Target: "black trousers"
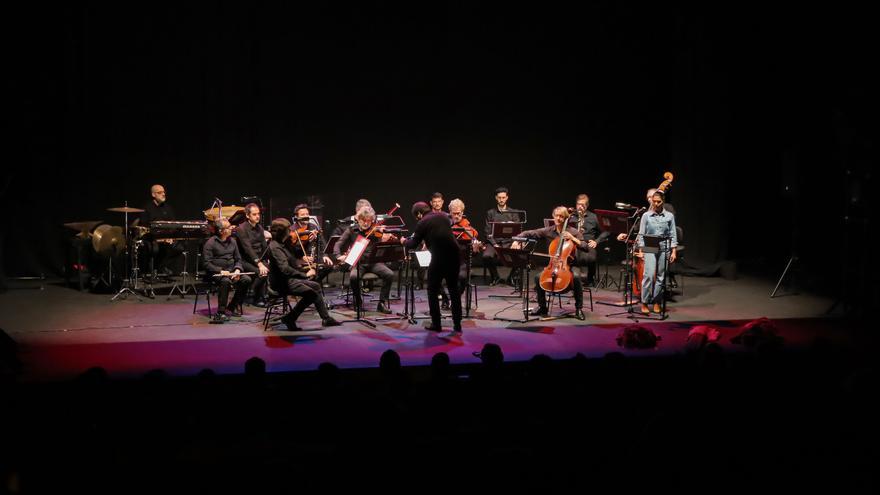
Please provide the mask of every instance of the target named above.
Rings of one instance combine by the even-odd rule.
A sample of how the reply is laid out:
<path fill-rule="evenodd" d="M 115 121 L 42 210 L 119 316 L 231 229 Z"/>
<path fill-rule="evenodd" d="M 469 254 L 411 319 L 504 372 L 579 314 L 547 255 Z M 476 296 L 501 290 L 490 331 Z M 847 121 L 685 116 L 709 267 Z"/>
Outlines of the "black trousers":
<path fill-rule="evenodd" d="M 244 299 L 248 288 L 252 282 L 251 277 L 247 275 L 241 275 L 237 281 L 233 282 L 230 277 L 219 277 L 218 284 L 218 312 L 225 312 L 227 308 L 229 299 L 229 290 L 234 287 L 234 294 L 232 302 L 233 307 L 240 305 Z M 209 276 L 214 274 L 209 274 Z"/>
<path fill-rule="evenodd" d="M 574 269 L 573 272 L 573 278 L 572 287 L 575 304 L 576 309 L 582 309 L 583 305 L 583 286 L 580 277 L 579 270 Z M 535 276 L 535 285 L 538 303 L 541 309 L 547 309 L 547 302 L 546 291 L 539 285 L 540 274 Z"/>
<path fill-rule="evenodd" d="M 459 266 L 454 264 L 447 266 L 433 264 L 428 267 L 427 276 L 427 294 L 430 314 L 433 325 L 439 327 L 441 319 L 440 304 L 438 297 L 441 293 L 443 280 L 445 281 L 449 294 L 452 312 L 453 322 L 459 326 L 462 318 L 462 309 L 459 285 Z"/>
<path fill-rule="evenodd" d="M 149 259 L 151 263 L 147 270 L 155 270 L 161 272 L 164 268 L 172 272 L 179 273 L 182 262 L 182 256 L 185 249 L 181 242 L 177 241 L 170 244 L 165 242 L 152 241 L 143 243 Z"/>
<path fill-rule="evenodd" d="M 330 317 L 328 308 L 321 293 L 321 284 L 315 281 L 295 278 L 288 278 L 285 290 L 286 294 L 296 296 L 300 298 L 298 302 L 291 310 L 290 315 L 295 320 L 311 304 L 315 305 L 316 310 L 322 319 L 326 319 Z"/>
<path fill-rule="evenodd" d="M 382 281 L 382 286 L 380 296 L 380 301 L 388 301 L 394 278 L 394 272 L 383 263 L 376 263 L 371 265 L 359 265 L 361 274 L 372 273 L 378 276 Z M 352 292 L 356 298 L 361 298 L 361 292 L 360 281 L 357 275 L 358 269 L 355 267 L 351 269 L 349 279 Z"/>
<path fill-rule="evenodd" d="M 250 288 L 252 289 L 254 302 L 266 298 L 266 290 L 268 277 L 261 277 L 259 274 L 259 267 L 246 261 L 242 261 L 243 271 L 248 272 L 253 272 L 256 274 L 251 277 L 252 281 Z"/>
<path fill-rule="evenodd" d="M 576 251 L 575 260 L 575 265 L 582 268 L 583 273 L 587 274 L 588 280 L 594 278 L 597 267 L 597 251 L 594 249 L 588 249 L 587 253 L 580 250 Z"/>

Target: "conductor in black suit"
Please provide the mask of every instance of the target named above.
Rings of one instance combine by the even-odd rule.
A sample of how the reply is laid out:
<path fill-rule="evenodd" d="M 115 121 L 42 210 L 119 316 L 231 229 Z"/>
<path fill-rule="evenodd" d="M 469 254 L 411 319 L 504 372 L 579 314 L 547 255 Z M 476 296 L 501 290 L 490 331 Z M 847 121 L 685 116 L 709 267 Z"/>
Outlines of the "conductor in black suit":
<path fill-rule="evenodd" d="M 462 312 L 458 278 L 460 262 L 460 250 L 451 229 L 451 221 L 448 215 L 431 211 L 431 207 L 426 202 L 416 202 L 412 207 L 412 214 L 418 221 L 411 238 L 400 240 L 411 250 L 424 242 L 431 254 L 431 260 L 427 273 L 427 293 L 431 318 L 431 322 L 426 324 L 426 330 L 441 332 L 441 319 L 440 306 L 438 298 L 443 280 L 445 280 L 448 289 L 452 307 L 453 333 L 461 333 L 461 324 Z"/>

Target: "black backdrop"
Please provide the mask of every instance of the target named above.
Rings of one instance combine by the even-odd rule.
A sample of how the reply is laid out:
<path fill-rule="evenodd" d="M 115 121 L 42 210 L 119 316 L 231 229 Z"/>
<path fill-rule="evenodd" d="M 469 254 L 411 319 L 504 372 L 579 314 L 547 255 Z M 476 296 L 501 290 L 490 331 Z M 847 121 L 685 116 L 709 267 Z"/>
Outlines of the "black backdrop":
<path fill-rule="evenodd" d="M 397 201 L 405 207 L 435 191 L 465 200 L 471 219 L 481 222 L 497 185 L 509 186 L 512 206 L 527 209 L 535 226 L 556 204 L 572 204 L 575 193 L 589 192 L 594 207 L 609 207 L 615 201 L 643 202 L 645 188 L 656 186 L 667 169 L 676 175 L 670 198 L 687 233 L 690 259 L 710 262 L 728 259 L 763 261 L 769 273 L 780 269 L 794 241 L 816 268 L 812 273 L 836 276 L 817 243 L 840 255 L 845 214 L 864 215 L 875 151 L 871 71 L 864 58 L 873 42 L 867 15 L 857 12 L 738 6 L 698 10 L 664 4 L 635 8 L 608 1 L 577 7 L 440 2 L 412 5 L 383 2 L 348 6 L 318 1 L 307 5 L 209 2 L 196 5 L 119 4 L 16 7 L 7 17 L 4 37 L 13 78 L 7 83 L 15 119 L 2 192 L 5 221 L 0 249 L 7 276 L 63 272 L 66 221 L 95 219 L 121 225 L 121 215 L 104 211 L 127 201 L 138 207 L 148 199 L 150 184 L 163 183 L 179 216 L 197 218 L 216 196 L 231 204 L 243 195 L 302 198 L 320 194 L 331 218 L 349 214 L 356 199 L 367 196 L 380 211 Z"/>

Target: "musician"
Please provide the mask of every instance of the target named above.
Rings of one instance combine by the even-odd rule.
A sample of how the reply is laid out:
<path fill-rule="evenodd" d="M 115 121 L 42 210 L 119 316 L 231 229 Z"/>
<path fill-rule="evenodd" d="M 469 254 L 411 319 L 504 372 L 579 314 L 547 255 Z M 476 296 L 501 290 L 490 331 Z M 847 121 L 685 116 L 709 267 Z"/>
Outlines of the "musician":
<path fill-rule="evenodd" d="M 554 226 L 522 232 L 519 236 L 530 239 L 545 239 L 549 242 L 560 237 L 574 243 L 578 251 L 586 252 L 588 248 L 587 242 L 576 228 L 569 226 L 563 233 L 562 228 L 565 221 L 570 215 L 568 208 L 559 205 L 553 211 Z M 575 302 L 575 317 L 580 320 L 584 320 L 585 316 L 582 310 L 583 301 L 582 285 L 577 267 L 572 267 L 573 275 L 573 295 Z M 530 313 L 534 316 L 544 316 L 548 314 L 548 310 L 546 298 L 546 291 L 539 285 L 540 274 L 535 277 L 535 284 L 539 306 L 540 307 Z M 518 249 L 522 247 L 520 241 L 514 241 L 511 246 Z"/>
<path fill-rule="evenodd" d="M 353 216 L 342 218 L 337 221 L 337 225 L 332 232 L 330 236 L 341 236 L 352 226 L 356 223 L 356 216 L 358 211 L 365 206 L 372 206 L 369 200 L 363 198 L 358 200 L 357 199 Z"/>
<path fill-rule="evenodd" d="M 148 257 L 152 262 L 151 269 L 156 271 L 159 275 L 171 276 L 174 272 L 171 267 L 179 265 L 179 260 L 185 250 L 182 244 L 171 239 L 158 241 L 154 240 L 144 243 Z M 150 227 L 150 223 L 154 221 L 175 221 L 176 217 L 174 210 L 167 202 L 166 190 L 163 185 L 157 184 L 151 187 L 151 199 L 144 206 L 137 223 L 140 227 Z"/>
<path fill-rule="evenodd" d="M 643 214 L 641 219 L 636 243 L 644 260 L 644 271 L 641 288 L 641 311 L 644 315 L 649 313 L 649 305 L 653 304 L 653 311 L 657 313 L 661 312 L 660 300 L 662 302 L 667 255 L 669 263 L 675 262 L 677 255 L 677 236 L 674 214 L 664 208 L 664 193 L 654 190 L 651 199 L 651 208 Z M 648 252 L 645 248 L 645 235 L 668 237 L 668 242 L 661 241 L 659 250 L 655 252 Z"/>
<path fill-rule="evenodd" d="M 588 251 L 577 250 L 575 265 L 584 268 L 587 272 L 587 285 L 592 285 L 594 281 L 597 256 L 597 246 L 609 236 L 609 232 L 601 232 L 598 226 L 598 219 L 596 215 L 588 209 L 589 205 L 589 198 L 587 194 L 581 193 L 576 197 L 575 210 L 575 216 L 570 220 L 569 224 L 574 226 L 576 230 L 581 233 L 587 243 Z"/>
<path fill-rule="evenodd" d="M 344 262 L 348 251 L 358 237 L 367 233 L 375 223 L 376 215 L 374 209 L 370 206 L 363 206 L 355 215 L 356 223 L 344 232 L 334 247 L 334 257 L 340 262 Z M 383 263 L 367 264 L 359 263 L 361 273 L 374 273 L 383 281 L 377 311 L 386 314 L 391 314 L 389 299 L 394 274 L 392 270 Z M 362 256 L 364 258 L 373 252 L 375 242 L 389 242 L 393 236 L 384 232 L 384 226 L 378 226 Z M 362 307 L 362 301 L 360 284 L 357 267 L 352 267 L 350 271 L 350 285 L 357 304 Z"/>
<path fill-rule="evenodd" d="M 312 263 L 317 265 L 315 280 L 320 283 L 324 279 L 333 271 L 333 260 L 328 256 L 323 254 L 325 242 L 319 226 L 311 219 L 309 210 L 307 204 L 299 204 L 294 209 L 294 217 L 296 221 L 294 227 L 303 242 L 301 246 L 297 239 L 293 239 L 293 244 L 298 256 L 308 263 Z M 302 252 L 304 247 L 307 252 Z M 306 233 L 308 237 L 304 240 Z"/>
<path fill-rule="evenodd" d="M 242 256 L 242 263 L 243 271 L 257 273 L 252 278 L 251 292 L 253 293 L 254 306 L 261 307 L 266 307 L 266 284 L 269 271 L 268 264 L 268 258 L 267 243 L 264 229 L 260 223 L 261 215 L 259 206 L 254 203 L 249 203 L 244 208 L 246 221 L 238 225 L 235 230 L 235 237 L 238 242 L 239 251 Z"/>
<path fill-rule="evenodd" d="M 490 285 L 493 286 L 501 282 L 497 269 L 496 252 L 494 248 L 500 246 L 505 247 L 509 247 L 512 241 L 509 239 L 494 239 L 492 235 L 492 223 L 497 222 L 506 222 L 508 221 L 519 222 L 520 220 L 518 213 L 508 207 L 509 192 L 508 188 L 502 186 L 497 188 L 495 192 L 496 207 L 487 211 L 485 231 L 488 243 L 482 257 L 483 264 L 489 270 L 491 277 Z"/>
<path fill-rule="evenodd" d="M 319 283 L 309 279 L 316 275 L 315 271 L 309 268 L 296 253 L 295 239 L 291 236 L 291 224 L 286 218 L 276 218 L 270 226 L 271 238 L 269 248 L 271 262 L 270 267 L 269 282 L 273 289 L 284 296 L 293 295 L 300 298 L 296 305 L 288 313 L 282 317 L 282 322 L 287 326 L 288 330 L 300 330 L 295 321 L 310 304 L 314 304 L 316 310 L 320 316 L 324 327 L 341 325 L 338 321 L 331 317 L 321 292 L 321 287 Z"/>
<path fill-rule="evenodd" d="M 431 211 L 437 213 L 443 213 L 444 199 L 443 194 L 439 192 L 435 192 L 432 196 L 430 202 Z"/>
<path fill-rule="evenodd" d="M 214 316 L 212 323 L 222 323 L 228 320 L 227 309 L 230 288 L 234 286 L 235 293 L 231 305 L 234 316 L 240 316 L 237 310 L 240 306 L 252 281 L 251 277 L 247 275 L 236 275 L 243 271 L 242 259 L 239 252 L 237 242 L 232 239 L 232 226 L 226 218 L 215 221 L 215 225 L 217 233 L 207 240 L 203 248 L 203 258 L 205 265 L 205 280 L 216 280 L 219 286 L 218 295 L 218 309 Z M 218 274 L 225 275 L 221 277 L 212 277 Z"/>
<path fill-rule="evenodd" d="M 484 246 L 477 240 L 478 236 L 478 232 L 464 216 L 465 205 L 462 200 L 456 198 L 449 202 L 449 215 L 451 219 L 453 229 L 464 229 L 460 231 L 453 230 L 453 234 L 459 242 L 470 240 L 475 241 L 470 248 L 475 252 Z M 459 287 L 463 293 L 463 288 L 467 286 L 467 258 L 462 256 L 458 275 Z"/>
<path fill-rule="evenodd" d="M 409 239 L 401 239 L 408 249 L 412 249 L 424 242 L 431 254 L 431 260 L 427 275 L 427 293 L 431 318 L 431 322 L 425 325 L 426 330 L 441 332 L 441 320 L 440 305 L 438 300 L 443 280 L 447 285 L 451 301 L 454 333 L 460 333 L 462 313 L 459 285 L 460 250 L 452 232 L 449 216 L 443 212 L 434 212 L 429 205 L 423 202 L 416 202 L 412 207 L 412 214 L 418 221 L 413 234 Z"/>
<path fill-rule="evenodd" d="M 657 188 L 649 188 L 646 193 L 647 208 L 643 208 L 640 210 L 645 211 L 651 208 L 652 204 L 652 198 L 654 194 L 657 190 Z M 675 214 L 675 210 L 673 206 L 669 203 L 665 202 L 665 197 L 664 199 L 663 208 L 674 216 Z M 615 238 L 619 241 L 623 241 L 627 239 L 627 234 L 621 233 Z"/>

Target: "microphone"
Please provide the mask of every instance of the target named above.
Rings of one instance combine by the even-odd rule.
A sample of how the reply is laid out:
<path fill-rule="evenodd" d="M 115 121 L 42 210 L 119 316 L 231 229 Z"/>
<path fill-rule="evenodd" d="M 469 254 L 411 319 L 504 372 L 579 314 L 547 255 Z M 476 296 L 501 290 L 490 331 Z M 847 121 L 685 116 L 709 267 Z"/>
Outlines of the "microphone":
<path fill-rule="evenodd" d="M 622 202 L 616 202 L 614 206 L 618 209 L 634 209 L 634 208 L 631 204 Z"/>
<path fill-rule="evenodd" d="M 522 237 L 513 237 L 511 238 L 513 241 L 524 242 L 536 242 L 536 240 L 534 239 Z"/>

